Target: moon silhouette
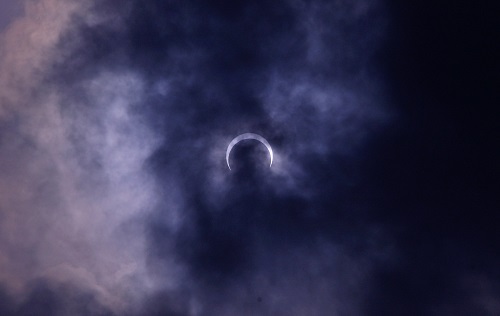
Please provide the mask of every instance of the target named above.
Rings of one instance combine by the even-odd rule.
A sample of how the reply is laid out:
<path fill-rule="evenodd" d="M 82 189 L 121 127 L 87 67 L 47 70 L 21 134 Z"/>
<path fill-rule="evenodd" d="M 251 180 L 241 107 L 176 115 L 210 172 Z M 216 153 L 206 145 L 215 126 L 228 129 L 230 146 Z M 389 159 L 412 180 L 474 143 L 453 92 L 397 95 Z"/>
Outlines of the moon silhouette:
<path fill-rule="evenodd" d="M 229 156 L 232 149 L 237 143 L 243 140 L 252 139 L 256 140 L 260 142 L 265 145 L 269 152 L 270 156 L 270 163 L 269 167 L 271 167 L 273 160 L 273 153 L 272 148 L 266 139 L 261 136 L 257 134 L 251 133 L 244 133 L 234 138 L 229 144 L 227 148 L 226 155 L 226 161 L 229 168 L 231 171 L 231 168 L 229 162 Z"/>

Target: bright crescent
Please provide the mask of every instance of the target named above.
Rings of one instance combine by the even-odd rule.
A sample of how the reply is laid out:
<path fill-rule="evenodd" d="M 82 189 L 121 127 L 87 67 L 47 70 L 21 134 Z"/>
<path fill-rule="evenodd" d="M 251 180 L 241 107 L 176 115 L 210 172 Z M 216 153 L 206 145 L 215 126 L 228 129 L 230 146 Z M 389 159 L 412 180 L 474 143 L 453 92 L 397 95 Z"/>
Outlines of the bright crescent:
<path fill-rule="evenodd" d="M 270 156 L 270 167 L 271 167 L 273 160 L 273 152 L 271 147 L 267 140 L 261 136 L 257 134 L 251 133 L 244 133 L 234 138 L 229 144 L 226 153 L 226 161 L 229 168 L 231 171 L 231 168 L 229 162 L 229 156 L 232 149 L 237 143 L 243 140 L 252 139 L 256 140 L 260 142 L 265 145 L 269 152 Z"/>

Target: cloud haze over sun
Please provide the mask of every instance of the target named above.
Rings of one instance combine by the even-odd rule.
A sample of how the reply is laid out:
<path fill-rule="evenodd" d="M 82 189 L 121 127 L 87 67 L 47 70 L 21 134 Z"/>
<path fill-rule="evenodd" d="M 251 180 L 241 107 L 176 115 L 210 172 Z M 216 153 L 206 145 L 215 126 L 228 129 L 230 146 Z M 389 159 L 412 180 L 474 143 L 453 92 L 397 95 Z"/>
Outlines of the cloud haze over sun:
<path fill-rule="evenodd" d="M 447 12 L 442 4 L 431 10 L 426 5 L 398 5 L 388 1 L 279 0 L 275 1 L 147 1 L 6 0 L 0 7 L 0 243 L 0 315 L 340 315 L 499 315 L 500 309 L 499 255 L 490 254 L 499 244 L 490 220 L 498 218 L 489 166 L 495 159 L 488 152 L 495 136 L 491 115 L 471 115 L 466 105 L 473 101 L 484 112 L 490 102 L 488 84 L 473 86 L 472 78 L 482 78 L 482 68 L 467 67 L 468 54 L 456 53 L 469 43 L 462 38 L 461 12 L 448 13 L 448 22 L 459 27 L 451 32 L 434 12 Z M 433 26 L 432 31 L 422 28 L 422 18 Z M 475 60 L 487 61 L 478 50 Z M 481 188 L 471 192 L 470 182 Z M 457 63 L 466 72 L 454 71 Z"/>

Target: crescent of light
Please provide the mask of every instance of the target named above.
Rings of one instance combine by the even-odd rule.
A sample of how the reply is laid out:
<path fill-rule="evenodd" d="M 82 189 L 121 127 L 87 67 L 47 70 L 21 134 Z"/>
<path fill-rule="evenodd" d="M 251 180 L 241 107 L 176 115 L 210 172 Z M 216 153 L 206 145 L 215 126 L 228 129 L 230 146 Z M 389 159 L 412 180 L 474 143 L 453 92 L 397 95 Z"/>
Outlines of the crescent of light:
<path fill-rule="evenodd" d="M 271 167 L 273 160 L 273 152 L 271 147 L 267 140 L 261 136 L 257 134 L 251 133 L 244 133 L 234 138 L 229 144 L 227 148 L 226 155 L 226 161 L 229 168 L 231 171 L 231 168 L 229 162 L 229 156 L 232 149 L 237 143 L 243 140 L 249 139 L 253 139 L 258 141 L 265 145 L 269 152 L 270 156 L 270 167 Z"/>

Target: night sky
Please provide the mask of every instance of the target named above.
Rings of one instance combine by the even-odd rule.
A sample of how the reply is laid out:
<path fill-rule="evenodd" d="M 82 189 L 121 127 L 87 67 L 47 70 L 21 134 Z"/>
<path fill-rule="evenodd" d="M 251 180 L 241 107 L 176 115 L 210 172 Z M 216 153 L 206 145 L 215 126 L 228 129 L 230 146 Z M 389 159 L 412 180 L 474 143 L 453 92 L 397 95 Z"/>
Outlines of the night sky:
<path fill-rule="evenodd" d="M 329 0 L 221 1 L 207 0 L 81 1 L 73 0 L 2 0 L 0 7 L 0 315 L 164 315 L 168 316 L 227 315 L 297 315 L 372 316 L 401 315 L 500 316 L 500 184 L 499 178 L 500 110 L 500 24 L 493 4 L 481 1 L 464 4 L 449 1 Z M 224 158 L 231 139 L 246 132 L 261 134 L 271 144 L 275 158 L 270 168 L 267 148 L 257 141 L 243 140 L 232 149 L 230 171 Z"/>

